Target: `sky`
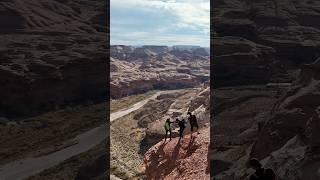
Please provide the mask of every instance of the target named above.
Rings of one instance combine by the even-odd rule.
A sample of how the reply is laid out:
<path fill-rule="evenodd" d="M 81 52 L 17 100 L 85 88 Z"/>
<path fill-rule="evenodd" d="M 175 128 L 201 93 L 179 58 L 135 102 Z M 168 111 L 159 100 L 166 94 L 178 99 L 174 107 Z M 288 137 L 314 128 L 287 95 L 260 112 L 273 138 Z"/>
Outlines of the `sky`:
<path fill-rule="evenodd" d="M 176 45 L 199 45 L 203 47 L 210 47 L 210 0 L 111 0 L 110 7 L 110 40 L 112 45 L 165 45 L 169 46 Z"/>

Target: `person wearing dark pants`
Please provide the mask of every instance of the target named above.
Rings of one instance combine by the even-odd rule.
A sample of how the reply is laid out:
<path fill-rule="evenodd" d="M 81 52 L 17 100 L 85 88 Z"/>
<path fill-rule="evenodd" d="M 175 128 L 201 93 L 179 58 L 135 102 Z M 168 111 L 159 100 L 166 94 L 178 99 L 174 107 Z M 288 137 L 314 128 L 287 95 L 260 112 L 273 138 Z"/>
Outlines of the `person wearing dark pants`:
<path fill-rule="evenodd" d="M 183 119 L 180 121 L 178 121 L 179 129 L 179 138 L 180 136 L 179 141 L 182 137 L 183 139 L 183 134 L 185 127 L 185 120 Z"/>
<path fill-rule="evenodd" d="M 200 134 L 198 129 L 199 129 L 199 127 L 196 116 L 194 114 L 193 116 L 191 112 L 186 113 L 189 115 L 188 119 L 190 124 L 191 130 L 191 137 L 193 132 L 194 127 L 196 127 L 197 129 L 197 133 Z"/>

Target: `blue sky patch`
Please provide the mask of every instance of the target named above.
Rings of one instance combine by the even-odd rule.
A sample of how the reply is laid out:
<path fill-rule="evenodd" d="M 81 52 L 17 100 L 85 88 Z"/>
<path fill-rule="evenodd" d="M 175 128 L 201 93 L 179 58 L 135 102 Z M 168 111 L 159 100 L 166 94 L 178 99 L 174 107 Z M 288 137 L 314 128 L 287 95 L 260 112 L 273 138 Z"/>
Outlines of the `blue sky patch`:
<path fill-rule="evenodd" d="M 209 0 L 111 0 L 111 15 L 110 30 L 111 44 L 114 45 L 181 45 L 199 45 L 205 47 L 209 47 L 210 39 L 210 4 Z"/>

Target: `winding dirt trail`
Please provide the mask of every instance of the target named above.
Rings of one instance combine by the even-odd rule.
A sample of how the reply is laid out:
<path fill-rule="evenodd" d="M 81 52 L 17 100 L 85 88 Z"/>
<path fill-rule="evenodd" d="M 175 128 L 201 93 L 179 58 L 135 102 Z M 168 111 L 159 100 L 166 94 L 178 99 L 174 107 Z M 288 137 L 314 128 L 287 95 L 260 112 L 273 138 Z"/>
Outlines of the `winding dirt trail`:
<path fill-rule="evenodd" d="M 154 94 L 154 95 L 133 105 L 128 108 L 123 109 L 113 113 L 111 113 L 110 118 L 110 122 L 111 122 L 130 113 L 139 109 L 142 107 L 149 101 L 156 98 L 158 96 L 163 92 L 165 91 L 161 91 Z"/>
<path fill-rule="evenodd" d="M 108 128 L 106 124 L 100 126 L 83 133 L 77 136 L 73 139 L 66 142 L 67 143 L 74 142 L 78 142 L 73 145 L 52 153 L 50 154 L 38 157 L 31 157 L 15 161 L 4 165 L 0 167 L 0 180 L 20 180 L 25 179 L 42 171 L 49 168 L 53 167 L 66 160 L 74 156 L 87 151 L 94 147 L 100 143 L 104 140 L 109 137 L 107 132 Z M 156 94 L 129 107 L 110 114 L 110 120 L 111 122 L 132 112 L 139 109 L 143 106 L 150 100 L 155 98 L 159 95 L 165 91 L 161 91 L 156 93 Z"/>

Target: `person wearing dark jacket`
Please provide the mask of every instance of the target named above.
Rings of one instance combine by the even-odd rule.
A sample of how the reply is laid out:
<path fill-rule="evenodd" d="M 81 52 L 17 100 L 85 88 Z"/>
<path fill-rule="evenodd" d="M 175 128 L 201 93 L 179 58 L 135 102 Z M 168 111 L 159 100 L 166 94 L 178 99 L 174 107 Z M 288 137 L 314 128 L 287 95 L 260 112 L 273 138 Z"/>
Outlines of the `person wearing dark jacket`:
<path fill-rule="evenodd" d="M 180 136 L 179 141 L 182 137 L 183 139 L 183 134 L 185 127 L 185 120 L 183 119 L 180 121 L 178 121 L 179 131 L 179 138 Z"/>
<path fill-rule="evenodd" d="M 199 128 L 199 127 L 196 116 L 194 114 L 193 116 L 191 112 L 186 113 L 189 115 L 188 119 L 190 124 L 191 132 L 191 137 L 193 132 L 194 127 L 198 128 L 197 129 L 197 133 L 200 134 L 198 130 Z"/>

